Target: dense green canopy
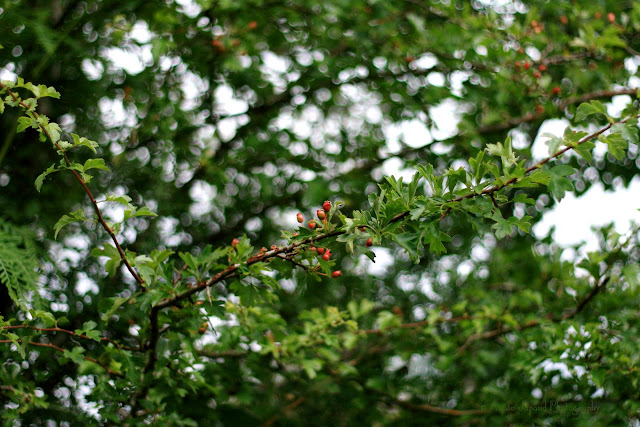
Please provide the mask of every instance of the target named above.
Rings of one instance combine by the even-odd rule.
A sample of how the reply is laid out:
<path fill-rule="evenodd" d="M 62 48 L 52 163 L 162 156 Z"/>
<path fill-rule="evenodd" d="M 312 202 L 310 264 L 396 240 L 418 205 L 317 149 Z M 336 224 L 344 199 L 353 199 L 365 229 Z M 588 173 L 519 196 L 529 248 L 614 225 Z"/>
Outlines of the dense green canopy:
<path fill-rule="evenodd" d="M 640 2 L 348 0 L 336 1 L 88 0 L 0 1 L 0 418 L 5 425 L 151 424 L 168 425 L 341 425 L 520 424 L 619 425 L 639 422 L 639 235 L 636 226 L 621 236 L 610 226 L 599 229 L 599 252 L 557 246 L 551 235 L 538 238 L 529 231 L 569 191 L 581 195 L 596 183 L 610 189 L 628 185 L 638 172 L 637 69 L 640 62 Z M 533 159 L 532 148 L 535 138 L 548 139 L 549 158 Z M 561 119 L 557 135 L 538 135 L 548 119 Z"/>

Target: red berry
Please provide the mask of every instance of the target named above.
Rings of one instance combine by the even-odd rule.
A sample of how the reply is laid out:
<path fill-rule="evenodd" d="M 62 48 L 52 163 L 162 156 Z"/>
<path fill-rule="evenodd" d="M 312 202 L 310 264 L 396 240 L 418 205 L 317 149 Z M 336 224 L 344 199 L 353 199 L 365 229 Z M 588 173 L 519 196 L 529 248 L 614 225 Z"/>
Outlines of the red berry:
<path fill-rule="evenodd" d="M 559 86 L 555 86 L 552 90 L 552 92 L 554 95 L 558 95 L 561 91 L 560 87 Z"/>
<path fill-rule="evenodd" d="M 274 244 L 275 245 L 271 245 L 271 250 L 276 250 L 277 248 L 278 247 Z"/>
<path fill-rule="evenodd" d="M 372 246 L 373 242 L 372 244 L 372 239 L 370 238 L 368 238 L 365 244 L 368 247 Z"/>
<path fill-rule="evenodd" d="M 542 64 L 538 66 L 538 70 L 541 72 L 543 72 L 547 70 L 547 66 L 543 64 Z"/>
<path fill-rule="evenodd" d="M 538 27 L 538 22 L 535 20 L 534 19 L 531 23 L 531 26 L 535 28 L 536 27 Z"/>
<path fill-rule="evenodd" d="M 601 14 L 598 10 L 594 15 L 596 19 L 600 19 L 601 18 Z"/>
<path fill-rule="evenodd" d="M 322 260 L 329 261 L 330 257 L 331 257 L 331 253 L 330 251 L 326 251 L 323 255 L 322 257 L 324 259 Z"/>
<path fill-rule="evenodd" d="M 322 220 L 324 220 L 326 217 L 324 210 L 318 209 L 316 213 L 317 213 L 317 217 Z"/>
<path fill-rule="evenodd" d="M 531 65 L 529 61 L 527 61 L 524 63 L 524 67 L 527 71 L 529 69 Z"/>
<path fill-rule="evenodd" d="M 544 113 L 545 112 L 544 108 L 540 105 L 538 105 L 540 104 L 536 105 L 536 111 L 540 114 Z"/>
<path fill-rule="evenodd" d="M 313 246 L 310 246 L 309 249 L 310 251 L 315 252 L 316 252 L 317 249 Z"/>
<path fill-rule="evenodd" d="M 324 253 L 325 249 L 326 248 L 318 247 L 317 249 L 317 253 L 322 254 Z"/>
<path fill-rule="evenodd" d="M 365 227 L 361 227 L 360 230 L 360 231 L 365 232 L 366 232 L 366 228 Z"/>
<path fill-rule="evenodd" d="M 560 22 L 565 25 L 568 23 L 568 18 L 564 15 L 560 17 Z"/>
<path fill-rule="evenodd" d="M 520 61 L 515 61 L 514 66 L 517 70 L 518 69 L 522 66 L 521 65 Z"/>
<path fill-rule="evenodd" d="M 314 229 L 316 226 L 316 222 L 314 220 L 310 220 L 308 223 L 308 227 L 311 229 Z"/>
<path fill-rule="evenodd" d="M 258 25 L 256 21 L 251 21 L 248 25 L 249 29 L 253 29 L 257 28 Z"/>
<path fill-rule="evenodd" d="M 615 14 L 613 12 L 609 12 L 607 15 L 607 18 L 610 23 L 614 23 L 616 18 Z"/>
<path fill-rule="evenodd" d="M 534 78 L 538 79 L 541 78 L 541 73 L 537 71 L 536 70 L 533 74 Z"/>
<path fill-rule="evenodd" d="M 337 270 L 332 273 L 332 278 L 337 278 L 341 276 L 342 276 L 342 272 L 339 270 Z"/>
<path fill-rule="evenodd" d="M 325 212 L 329 212 L 331 208 L 331 202 L 329 201 L 325 201 L 322 206 Z"/>
<path fill-rule="evenodd" d="M 239 243 L 239 239 L 235 238 L 234 238 L 231 243 L 231 246 L 234 248 L 236 248 Z"/>
<path fill-rule="evenodd" d="M 291 235 L 294 237 L 299 235 L 299 233 L 295 232 Z"/>
<path fill-rule="evenodd" d="M 298 222 L 301 223 L 305 222 L 304 221 L 304 215 L 302 213 L 298 213 L 296 217 Z"/>

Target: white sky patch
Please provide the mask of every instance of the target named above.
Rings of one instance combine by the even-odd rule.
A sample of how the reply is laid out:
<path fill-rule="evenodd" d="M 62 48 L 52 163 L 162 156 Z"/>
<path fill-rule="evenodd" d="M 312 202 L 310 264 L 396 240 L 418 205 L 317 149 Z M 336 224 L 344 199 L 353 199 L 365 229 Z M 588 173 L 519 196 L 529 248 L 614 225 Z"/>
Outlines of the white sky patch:
<path fill-rule="evenodd" d="M 415 170 L 411 168 L 405 168 L 402 160 L 397 157 L 393 157 L 384 161 L 382 165 L 382 171 L 385 176 L 389 176 L 393 175 L 394 177 L 398 178 L 402 177 L 404 182 L 410 182 L 415 172 Z"/>
<path fill-rule="evenodd" d="M 400 141 L 413 148 L 419 148 L 431 143 L 433 140 L 429 131 L 424 123 L 418 119 L 411 119 L 413 120 L 404 121 L 397 123 L 393 123 L 383 127 L 387 147 L 391 153 L 398 153 L 401 149 Z"/>
<path fill-rule="evenodd" d="M 436 106 L 429 108 L 429 114 L 436 125 L 431 131 L 432 137 L 436 140 L 441 140 L 453 137 L 459 132 L 457 127 L 460 120 L 460 116 L 457 112 L 457 103 L 453 99 L 447 98 Z"/>
<path fill-rule="evenodd" d="M 200 103 L 196 100 L 205 93 L 209 88 L 209 83 L 190 71 L 188 71 L 182 76 L 181 89 L 184 95 L 185 99 L 181 106 L 181 109 L 187 111 L 196 108 Z"/>
<path fill-rule="evenodd" d="M 18 81 L 17 80 L 17 74 L 14 72 L 15 68 L 15 63 L 11 62 L 1 69 L 0 70 L 0 80 L 6 80 L 14 82 Z"/>
<path fill-rule="evenodd" d="M 216 101 L 216 110 L 225 115 L 233 115 L 245 113 L 248 109 L 248 105 L 247 102 L 234 97 L 233 91 L 231 87 L 225 84 L 226 85 L 221 85 L 215 88 L 214 93 Z"/>
<path fill-rule="evenodd" d="M 214 200 L 217 195 L 217 188 L 201 180 L 197 180 L 191 187 L 189 191 L 190 196 L 194 202 L 190 205 L 189 210 L 190 215 L 195 218 L 199 218 L 211 211 L 213 207 L 212 201 Z"/>
<path fill-rule="evenodd" d="M 563 246 L 576 244 L 582 241 L 588 241 L 584 251 L 597 250 L 597 239 L 591 228 L 595 226 L 600 226 L 615 222 L 615 230 L 622 235 L 627 232 L 632 221 L 640 222 L 640 202 L 637 196 L 640 192 L 640 178 L 635 177 L 628 188 L 619 188 L 614 191 L 604 191 L 602 184 L 596 183 L 582 197 L 578 198 L 572 193 L 567 193 L 564 199 L 551 210 L 545 213 L 541 222 L 535 225 L 532 231 L 535 236 L 541 237 L 547 234 L 552 226 L 556 226 L 553 236 L 555 242 Z"/>
<path fill-rule="evenodd" d="M 124 48 L 119 48 L 113 47 L 105 49 L 101 52 L 101 56 L 109 60 L 116 67 L 124 70 L 129 74 L 134 75 L 138 74 L 144 70 L 147 67 L 153 65 L 153 57 L 151 53 L 151 45 L 146 45 L 142 46 L 128 46 Z"/>
<path fill-rule="evenodd" d="M 373 262 L 367 257 L 365 255 L 361 255 L 357 263 L 366 267 L 366 272 L 372 276 L 381 277 L 386 275 L 388 268 L 393 264 L 394 260 L 389 249 L 380 247 L 373 247 L 369 248 L 375 253 L 375 262 Z"/>
<path fill-rule="evenodd" d="M 84 295 L 88 292 L 90 292 L 97 295 L 99 291 L 99 287 L 97 286 L 96 282 L 92 280 L 84 273 L 79 273 L 77 277 L 78 277 L 75 287 L 76 291 L 79 295 Z"/>
<path fill-rule="evenodd" d="M 141 44 L 148 43 L 152 38 L 153 34 L 149 30 L 148 25 L 146 21 L 137 21 L 129 34 L 132 39 Z"/>
<path fill-rule="evenodd" d="M 413 148 L 419 148 L 431 143 L 433 139 L 426 126 L 423 122 L 417 119 L 412 120 L 407 122 L 403 122 L 401 126 L 402 134 L 402 140 L 409 146 Z"/>
<path fill-rule="evenodd" d="M 174 0 L 182 7 L 177 10 L 191 18 L 196 17 L 202 10 L 200 6 L 193 0 Z"/>

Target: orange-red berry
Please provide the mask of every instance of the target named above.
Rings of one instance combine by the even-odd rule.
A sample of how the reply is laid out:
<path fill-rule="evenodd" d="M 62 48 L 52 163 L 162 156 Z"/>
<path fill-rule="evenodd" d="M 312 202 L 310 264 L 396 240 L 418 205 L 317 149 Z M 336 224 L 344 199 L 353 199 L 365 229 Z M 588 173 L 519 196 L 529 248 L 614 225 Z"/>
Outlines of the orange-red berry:
<path fill-rule="evenodd" d="M 529 61 L 525 61 L 524 63 L 524 67 L 527 71 L 529 69 L 531 65 Z"/>
<path fill-rule="evenodd" d="M 298 213 L 296 217 L 298 222 L 301 223 L 305 222 L 304 221 L 304 215 L 302 213 Z"/>
<path fill-rule="evenodd" d="M 554 95 L 558 95 L 561 91 L 560 87 L 559 86 L 555 86 L 552 90 L 552 92 Z"/>
<path fill-rule="evenodd" d="M 325 249 L 326 248 L 320 247 L 317 248 L 317 253 L 322 254 L 324 253 Z"/>
<path fill-rule="evenodd" d="M 543 72 L 547 70 L 547 66 L 545 64 L 541 64 L 538 66 L 538 70 L 541 72 Z"/>
<path fill-rule="evenodd" d="M 325 201 L 322 206 L 325 212 L 329 212 L 331 208 L 331 202 L 329 201 Z"/>
<path fill-rule="evenodd" d="M 610 23 L 614 23 L 616 18 L 615 14 L 613 12 L 609 12 L 607 15 L 607 18 Z"/>
<path fill-rule="evenodd" d="M 251 21 L 248 25 L 249 29 L 253 29 L 257 28 L 258 24 L 256 21 Z"/>
<path fill-rule="evenodd" d="M 337 278 L 341 276 L 342 276 L 342 272 L 339 270 L 337 270 L 332 273 L 332 278 Z"/>
<path fill-rule="evenodd" d="M 329 261 L 330 257 L 331 257 L 331 253 L 330 251 L 326 251 L 323 255 L 322 257 L 324 259 L 322 260 Z"/>
<path fill-rule="evenodd" d="M 317 225 L 315 221 L 314 220 L 310 220 L 308 223 L 308 227 L 311 229 L 314 229 L 316 226 Z"/>
<path fill-rule="evenodd" d="M 373 242 L 372 244 L 372 239 L 370 238 L 368 238 L 365 244 L 368 247 L 372 246 Z"/>
<path fill-rule="evenodd" d="M 236 248 L 239 243 L 239 239 L 235 238 L 234 238 L 231 243 L 231 246 L 234 248 Z"/>
<path fill-rule="evenodd" d="M 316 213 L 317 213 L 317 217 L 322 220 L 324 220 L 326 217 L 325 211 L 321 209 L 318 209 Z"/>

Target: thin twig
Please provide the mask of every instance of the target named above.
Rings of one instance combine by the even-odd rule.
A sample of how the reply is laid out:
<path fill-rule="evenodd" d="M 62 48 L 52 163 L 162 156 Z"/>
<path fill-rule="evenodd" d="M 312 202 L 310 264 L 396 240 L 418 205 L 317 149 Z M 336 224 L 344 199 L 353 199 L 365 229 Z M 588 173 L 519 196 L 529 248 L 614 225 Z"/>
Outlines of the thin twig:
<path fill-rule="evenodd" d="M 98 221 L 109 235 L 114 243 L 123 262 L 133 277 L 140 285 L 144 285 L 144 281 L 136 272 L 127 259 L 124 251 L 120 245 L 115 234 L 104 219 L 101 211 L 94 196 L 88 187 L 85 181 L 76 170 L 70 169 L 77 180 L 80 183 L 91 202 L 98 219 Z M 0 82 L 0 88 L 6 91 L 12 97 L 14 101 L 27 110 L 31 112 L 36 120 L 39 118 L 38 112 L 32 111 L 28 105 L 22 101 L 20 97 L 6 86 Z M 40 124 L 38 125 L 45 135 L 55 146 L 62 154 L 67 167 L 71 165 L 67 155 L 62 149 L 58 142 L 54 142 L 46 128 Z"/>
<path fill-rule="evenodd" d="M 100 366 L 106 370 L 108 374 L 120 377 L 124 377 L 124 375 L 117 372 L 112 371 L 109 367 L 104 364 L 96 359 L 87 356 L 83 356 L 83 359 L 91 362 L 96 364 Z M 41 347 L 45 347 L 54 349 L 59 351 L 63 353 L 67 353 L 67 350 L 52 344 L 46 343 L 34 342 L 32 341 L 27 344 Z M 8 340 L 0 340 L 0 343 L 11 343 L 15 344 L 15 342 L 21 343 L 24 341 L 20 339 L 15 341 L 6 339 Z"/>
<path fill-rule="evenodd" d="M 47 328 L 42 328 L 36 327 L 29 325 L 3 325 L 0 329 L 29 329 L 44 332 L 59 332 L 68 334 L 74 337 L 92 340 L 94 339 L 84 335 L 75 333 L 74 331 L 62 329 L 57 327 Z M 105 337 L 99 337 L 100 341 L 108 342 L 113 344 L 120 350 L 122 349 L 132 351 L 141 351 L 141 348 L 137 347 L 124 346 L 109 338 Z"/>

